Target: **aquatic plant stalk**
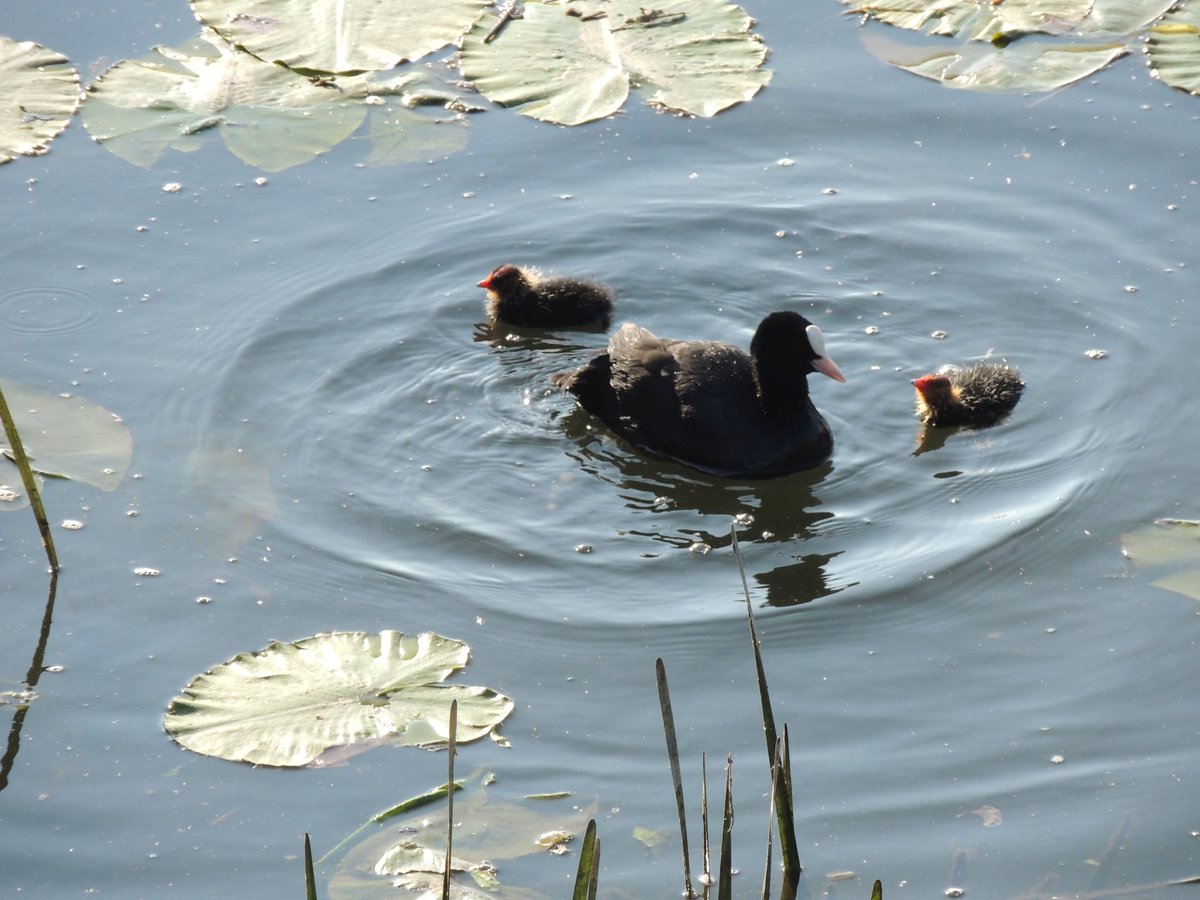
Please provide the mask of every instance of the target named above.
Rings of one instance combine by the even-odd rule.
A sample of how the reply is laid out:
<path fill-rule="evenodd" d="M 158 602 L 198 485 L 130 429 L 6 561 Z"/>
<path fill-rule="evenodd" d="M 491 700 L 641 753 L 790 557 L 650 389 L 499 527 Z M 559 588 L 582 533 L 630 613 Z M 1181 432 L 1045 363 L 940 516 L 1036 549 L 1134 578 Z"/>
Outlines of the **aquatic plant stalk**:
<path fill-rule="evenodd" d="M 305 872 L 306 900 L 318 900 L 315 879 L 311 847 L 310 837 L 307 831 L 304 836 L 304 856 Z"/>
<path fill-rule="evenodd" d="M 31 467 L 2 390 L 0 390 L 0 416 L 13 458 L 18 468 L 42 537 L 44 546 L 52 571 L 57 572 L 60 568 L 50 528 Z"/>
<path fill-rule="evenodd" d="M 442 900 L 450 900 L 450 884 L 452 861 L 452 839 L 454 822 L 453 807 L 454 791 L 447 791 L 447 830 L 446 853 L 443 877 L 442 894 Z M 450 707 L 448 737 L 448 784 L 454 784 L 454 761 L 456 754 L 456 735 L 458 706 L 457 700 L 453 700 Z"/>
<path fill-rule="evenodd" d="M 733 756 L 729 755 L 726 762 L 726 776 L 722 830 L 720 865 L 717 896 L 719 900 L 732 900 L 732 831 L 734 816 L 732 796 L 732 776 Z"/>
<path fill-rule="evenodd" d="M 656 659 L 656 676 L 668 755 L 675 795 L 680 828 L 684 873 L 685 898 L 695 897 L 690 875 L 690 861 L 685 812 L 677 740 L 664 663 L 661 657 Z"/>
<path fill-rule="evenodd" d="M 785 752 L 782 762 L 781 778 L 777 781 L 774 793 L 777 823 L 779 830 L 783 872 L 782 900 L 795 898 L 803 868 L 800 863 L 798 845 L 795 830 L 789 755 Z M 769 766 L 775 765 L 777 735 L 761 651 L 761 645 L 756 630 L 744 563 L 736 532 L 736 526 L 731 526 L 731 546 L 740 572 L 756 668 Z"/>
<path fill-rule="evenodd" d="M 596 900 L 600 854 L 600 842 L 598 837 L 595 818 L 589 820 L 581 847 L 572 900 Z"/>

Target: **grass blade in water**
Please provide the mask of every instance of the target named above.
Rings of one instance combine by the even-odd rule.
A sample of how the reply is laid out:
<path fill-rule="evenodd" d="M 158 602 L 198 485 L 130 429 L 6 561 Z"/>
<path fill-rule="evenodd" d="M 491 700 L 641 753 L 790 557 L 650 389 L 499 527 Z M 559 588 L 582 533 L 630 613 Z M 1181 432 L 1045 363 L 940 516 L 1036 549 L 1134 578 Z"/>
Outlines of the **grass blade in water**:
<path fill-rule="evenodd" d="M 454 818 L 453 811 L 454 790 L 450 790 L 447 794 L 447 808 L 448 812 L 447 835 L 445 864 L 443 877 L 442 900 L 450 900 L 450 883 L 452 860 L 452 839 Z M 447 783 L 452 785 L 454 781 L 454 761 L 456 754 L 457 707 L 457 700 L 453 700 L 450 707 L 448 741 L 448 776 Z"/>
<path fill-rule="evenodd" d="M 680 829 L 684 870 L 685 897 L 689 898 L 695 896 L 690 877 L 690 861 L 685 812 L 677 741 L 664 662 L 659 657 L 656 661 L 656 676 L 669 760 L 676 800 Z"/>
<path fill-rule="evenodd" d="M 590 819 L 587 826 L 580 852 L 580 857 L 572 896 L 572 900 L 595 900 L 598 876 L 600 845 L 597 832 L 595 819 Z"/>
<path fill-rule="evenodd" d="M 724 811 L 722 829 L 720 868 L 718 883 L 718 900 L 732 900 L 732 830 L 734 817 L 732 795 L 732 774 L 733 756 L 727 756 Z"/>
<path fill-rule="evenodd" d="M 311 847 L 310 836 L 306 831 L 304 838 L 304 853 L 306 896 L 307 900 L 318 900 L 315 879 Z"/>
<path fill-rule="evenodd" d="M 0 417 L 9 446 L 19 471 L 40 531 L 47 556 L 52 570 L 56 572 L 60 568 L 50 528 L 30 464 L 8 406 L 2 391 L 0 391 Z"/>

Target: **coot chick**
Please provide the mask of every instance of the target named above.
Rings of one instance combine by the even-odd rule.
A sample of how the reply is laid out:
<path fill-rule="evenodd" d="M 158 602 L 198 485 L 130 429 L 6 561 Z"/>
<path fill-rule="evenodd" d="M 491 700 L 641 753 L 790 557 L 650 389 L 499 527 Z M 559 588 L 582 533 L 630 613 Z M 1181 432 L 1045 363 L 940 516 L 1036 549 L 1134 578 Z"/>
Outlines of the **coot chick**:
<path fill-rule="evenodd" d="M 1001 364 L 979 363 L 962 368 L 952 367 L 941 373 L 925 375 L 913 381 L 917 416 L 928 426 L 983 426 L 992 424 L 1012 410 L 1020 398 L 1024 385 L 1017 370 Z"/>
<path fill-rule="evenodd" d="M 545 278 L 535 269 L 504 264 L 496 268 L 477 285 L 488 290 L 486 309 L 489 317 L 512 325 L 535 327 L 594 327 L 607 328 L 611 320 L 613 292 L 606 286 L 574 278 L 560 277 Z"/>
<path fill-rule="evenodd" d="M 832 455 L 832 433 L 810 400 L 806 375 L 816 371 L 843 383 L 846 379 L 825 352 L 823 336 L 819 328 L 794 311 L 773 312 L 761 321 L 751 342 L 749 354 L 727 342 L 666 340 L 635 324 L 625 323 L 613 334 L 607 351 L 596 356 L 579 370 L 552 376 L 556 385 L 574 394 L 584 409 L 603 420 L 612 431 L 640 449 L 708 473 L 728 477 L 771 477 L 814 467 Z"/>

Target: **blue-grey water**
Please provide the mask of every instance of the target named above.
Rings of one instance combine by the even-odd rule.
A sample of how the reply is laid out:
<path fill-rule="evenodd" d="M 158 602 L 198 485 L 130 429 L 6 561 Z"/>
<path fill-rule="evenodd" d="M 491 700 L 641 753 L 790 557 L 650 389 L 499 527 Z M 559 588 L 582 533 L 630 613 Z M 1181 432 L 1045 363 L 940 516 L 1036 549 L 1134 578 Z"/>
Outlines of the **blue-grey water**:
<path fill-rule="evenodd" d="M 791 728 L 801 854 L 812 893 L 864 898 L 879 877 L 888 897 L 1061 895 L 1200 875 L 1196 601 L 1155 587 L 1121 555 L 1120 535 L 1160 516 L 1197 517 L 1197 360 L 1198 100 L 1155 82 L 1138 52 L 1081 84 L 1041 96 L 962 94 L 904 74 L 871 57 L 841 7 L 761 1 L 749 9 L 771 51 L 772 84 L 756 99 L 711 120 L 675 119 L 630 102 L 613 120 L 564 130 L 496 109 L 471 118 L 467 150 L 413 165 L 363 168 L 360 142 L 266 179 L 211 140 L 146 172 L 105 151 L 75 122 L 46 156 L 1 166 L 0 376 L 52 393 L 75 392 L 120 414 L 135 438 L 132 472 L 113 494 L 58 480 L 44 489 L 51 520 L 81 519 L 82 531 L 55 530 L 63 566 L 46 664 L 0 803 L 0 897 L 298 897 L 304 831 L 321 854 L 375 812 L 444 780 L 445 755 L 382 747 L 324 770 L 254 769 L 182 751 L 160 729 L 165 706 L 192 676 L 236 653 L 329 630 L 431 630 L 468 641 L 474 658 L 459 680 L 499 688 L 516 700 L 504 750 L 487 741 L 462 748 L 459 769 L 494 771 L 502 798 L 566 790 L 597 815 L 604 851 L 600 886 L 612 896 L 677 896 L 682 884 L 653 667 L 663 657 L 671 682 L 689 796 L 696 799 L 700 753 L 707 752 L 713 793 L 725 753 L 736 755 L 738 896 L 757 896 L 767 816 L 765 764 L 752 659 L 729 530 L 736 521 L 778 718 Z M 504 260 L 605 279 L 618 290 L 618 315 L 669 336 L 747 341 L 765 312 L 792 307 L 818 322 L 848 383 L 812 379 L 813 397 L 837 435 L 833 460 L 814 471 L 762 482 L 720 481 L 631 452 L 548 387 L 547 376 L 585 361 L 603 334 L 512 335 L 483 328 L 481 277 Z M 21 1 L 0 12 L 0 32 L 64 52 L 88 81 L 113 62 L 196 33 L 186 4 L 156 0 L 73 10 Z M 997 428 L 919 447 L 909 379 L 939 366 L 992 354 L 1020 367 L 1028 388 L 1014 415 Z M 0 516 L 0 689 L 20 689 L 40 627 L 47 568 L 30 514 Z M 566 897 L 575 855 L 499 862 L 502 882 Z M 657 853 L 633 839 L 635 827 L 667 832 Z"/>

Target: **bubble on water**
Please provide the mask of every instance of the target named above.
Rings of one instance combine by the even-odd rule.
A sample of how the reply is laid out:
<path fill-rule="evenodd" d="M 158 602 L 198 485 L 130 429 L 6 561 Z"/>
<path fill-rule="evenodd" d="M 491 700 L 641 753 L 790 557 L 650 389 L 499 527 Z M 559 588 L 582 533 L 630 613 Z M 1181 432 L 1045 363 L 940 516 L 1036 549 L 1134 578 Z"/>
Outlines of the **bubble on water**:
<path fill-rule="evenodd" d="M 579 544 L 574 548 L 576 553 L 586 554 L 594 552 L 594 546 L 587 544 Z"/>
<path fill-rule="evenodd" d="M 1084 354 L 1087 358 L 1095 360 L 1101 360 L 1108 357 L 1108 351 L 1096 348 L 1087 350 Z"/>
<path fill-rule="evenodd" d="M 160 570 L 150 567 L 139 566 L 133 569 L 134 574 L 140 577 L 155 577 L 160 575 Z"/>
<path fill-rule="evenodd" d="M 877 335 L 881 332 L 878 326 L 869 326 L 864 329 L 864 333 L 868 335 Z"/>
<path fill-rule="evenodd" d="M 931 333 L 931 338 L 938 340 L 942 340 L 946 339 L 948 335 L 946 331 L 942 330 L 936 330 Z"/>
<path fill-rule="evenodd" d="M 162 187 L 162 191 L 169 193 L 176 193 L 181 191 L 183 187 L 181 183 L 175 182 L 167 182 Z"/>
<path fill-rule="evenodd" d="M 689 550 L 692 554 L 701 556 L 708 555 L 712 549 L 711 545 L 703 542 L 696 542 L 690 545 Z"/>
<path fill-rule="evenodd" d="M 61 524 L 61 528 L 68 530 L 81 530 L 84 526 L 81 521 L 72 519 L 66 519 Z"/>

